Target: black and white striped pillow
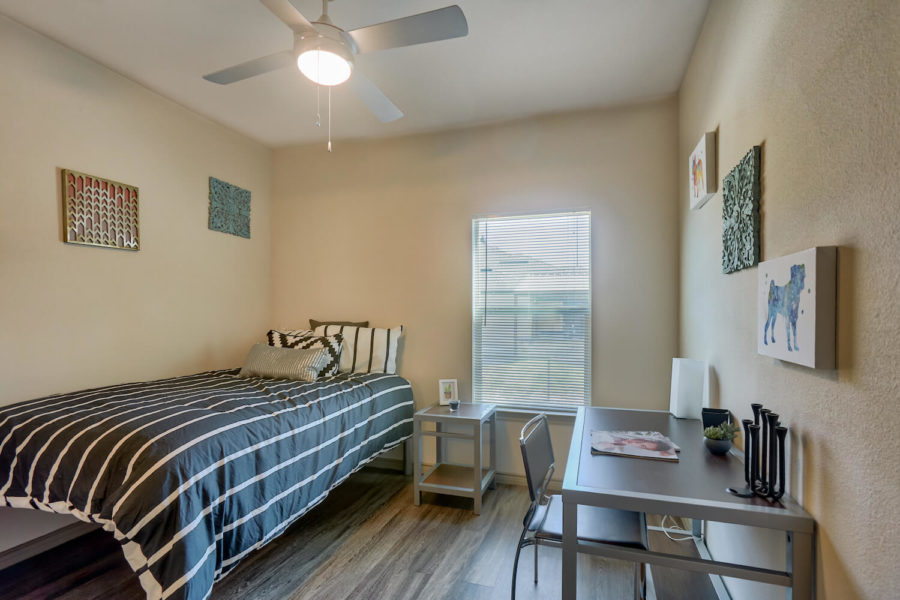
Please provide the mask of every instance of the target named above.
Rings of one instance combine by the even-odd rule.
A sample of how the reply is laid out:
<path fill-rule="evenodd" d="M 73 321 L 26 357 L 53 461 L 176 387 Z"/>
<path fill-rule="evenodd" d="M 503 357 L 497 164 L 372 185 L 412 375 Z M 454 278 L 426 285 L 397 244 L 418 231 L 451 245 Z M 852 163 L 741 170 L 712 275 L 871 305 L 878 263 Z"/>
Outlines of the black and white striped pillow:
<path fill-rule="evenodd" d="M 305 349 L 312 349 L 321 348 L 327 350 L 330 359 L 318 373 L 318 377 L 331 376 L 338 372 L 342 350 L 343 337 L 339 334 L 328 336 L 318 336 L 307 330 L 279 332 L 275 330 L 271 330 L 267 333 L 268 345 L 274 347 Z"/>
<path fill-rule="evenodd" d="M 289 379 L 299 381 L 314 382 L 323 368 L 331 359 L 325 348 L 307 349 L 299 349 L 279 347 L 273 347 L 260 343 L 254 345 L 249 352 L 239 375 L 243 377 L 261 377 L 279 379 Z"/>
<path fill-rule="evenodd" d="M 402 333 L 402 326 L 389 329 L 332 325 L 328 325 L 315 328 L 315 335 L 343 335 L 343 348 L 341 354 L 339 372 L 344 373 L 379 373 L 396 374 L 396 369 L 398 341 Z"/>

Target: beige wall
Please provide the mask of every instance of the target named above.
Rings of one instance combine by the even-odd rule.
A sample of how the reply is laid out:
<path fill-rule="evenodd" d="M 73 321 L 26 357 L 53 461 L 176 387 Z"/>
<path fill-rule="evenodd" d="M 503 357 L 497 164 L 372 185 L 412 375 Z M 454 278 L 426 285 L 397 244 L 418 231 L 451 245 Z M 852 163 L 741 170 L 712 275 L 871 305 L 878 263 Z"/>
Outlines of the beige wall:
<path fill-rule="evenodd" d="M 38 34 L 0 16 L 0 286 L 0 404 L 99 385 L 163 377 L 237 365 L 267 325 L 269 304 L 270 220 L 269 209 L 270 151 L 161 97 Z M 141 251 L 132 252 L 63 244 L 58 168 L 70 168 L 140 186 Z M 252 240 L 207 230 L 208 179 L 211 174 L 252 190 Z M 17 538 L 17 520 L 0 511 L 0 550 Z"/>
<path fill-rule="evenodd" d="M 472 216 L 590 208 L 593 222 L 593 321 L 592 380 L 594 404 L 658 409 L 668 406 L 669 370 L 677 339 L 677 279 L 676 150 L 677 107 L 672 99 L 636 107 L 538 118 L 493 126 L 375 141 L 338 142 L 330 155 L 323 144 L 275 150 L 273 162 L 273 250 L 272 271 L 273 327 L 304 328 L 308 319 L 367 319 L 377 326 L 405 325 L 400 373 L 411 381 L 418 408 L 437 402 L 437 379 L 458 378 L 462 399 L 471 399 L 472 349 L 471 306 Z M 498 431 L 498 472 L 524 475 L 517 439 L 524 420 L 510 415 L 502 419 Z M 572 425 L 570 419 L 554 419 L 551 428 L 558 459 L 556 478 L 562 478 Z M 451 458 L 469 449 L 450 446 Z M 433 458 L 429 446 L 423 459 Z"/>
<path fill-rule="evenodd" d="M 681 349 L 684 355 L 710 361 L 717 374 L 718 403 L 742 417 L 750 416 L 749 403 L 759 400 L 774 409 L 791 428 L 794 493 L 818 521 L 818 598 L 828 600 L 895 598 L 900 585 L 897 498 L 900 487 L 897 397 L 900 390 L 900 302 L 900 229 L 898 111 L 900 104 L 900 4 L 895 1 L 741 2 L 713 1 L 679 95 L 679 145 L 681 237 Z M 756 355 L 756 269 L 721 275 L 721 192 L 700 211 L 688 211 L 687 159 L 703 132 L 718 129 L 719 181 L 753 145 L 762 145 L 762 259 L 770 259 L 818 245 L 840 245 L 838 263 L 838 370 L 812 370 Z M 782 540 L 721 527 L 711 533 L 716 558 L 755 556 L 762 563 L 783 562 Z M 784 598 L 775 588 L 730 582 L 735 598 Z"/>
<path fill-rule="evenodd" d="M 475 216 L 590 208 L 593 224 L 592 386 L 595 405 L 659 408 L 667 407 L 670 362 L 676 347 L 677 298 L 676 131 L 676 104 L 672 99 L 635 107 L 538 118 L 501 125 L 375 141 L 338 141 L 330 155 L 322 144 L 275 150 L 273 166 L 273 327 L 305 328 L 307 319 L 367 319 L 377 326 L 405 325 L 400 372 L 412 382 L 418 408 L 436 402 L 438 378 L 459 378 L 461 398 L 471 399 L 471 219 Z M 524 420 L 508 416 L 498 431 L 500 473 L 523 474 L 516 438 Z M 560 457 L 557 474 L 561 478 L 572 421 L 560 420 L 553 423 L 554 444 Z"/>
<path fill-rule="evenodd" d="M 631 108 L 570 114 L 456 131 L 374 141 L 338 141 L 330 155 L 322 144 L 275 150 L 273 168 L 273 326 L 302 328 L 308 319 L 367 319 L 377 326 L 405 325 L 401 373 L 412 381 L 418 407 L 436 402 L 438 378 L 459 378 L 462 399 L 471 398 L 471 221 L 473 216 L 589 208 L 593 216 L 593 394 L 595 404 L 661 408 L 667 405 L 670 361 L 676 346 L 677 277 L 675 189 L 676 105 L 673 99 Z"/>

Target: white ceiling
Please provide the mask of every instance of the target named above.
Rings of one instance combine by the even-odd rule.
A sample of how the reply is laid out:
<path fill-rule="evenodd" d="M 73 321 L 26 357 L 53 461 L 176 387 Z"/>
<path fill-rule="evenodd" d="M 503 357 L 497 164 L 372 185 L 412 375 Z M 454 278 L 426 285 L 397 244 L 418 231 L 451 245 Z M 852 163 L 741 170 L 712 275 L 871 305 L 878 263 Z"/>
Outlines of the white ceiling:
<path fill-rule="evenodd" d="M 333 98 L 333 138 L 386 136 L 511 119 L 535 114 L 624 104 L 674 93 L 678 89 L 710 0 L 457 0 L 470 24 L 468 37 L 357 56 L 357 65 L 406 113 L 404 119 L 383 125 L 347 90 L 335 87 Z M 0 0 L 0 13 L 34 29 L 197 112 L 271 146 L 323 141 L 326 131 L 315 127 L 316 95 L 315 86 L 292 67 L 223 87 L 200 79 L 206 73 L 292 47 L 291 31 L 256 0 Z M 345 30 L 450 5 L 455 0 L 337 0 L 328 7 L 333 21 Z M 321 0 L 291 0 L 310 21 L 321 13 Z"/>

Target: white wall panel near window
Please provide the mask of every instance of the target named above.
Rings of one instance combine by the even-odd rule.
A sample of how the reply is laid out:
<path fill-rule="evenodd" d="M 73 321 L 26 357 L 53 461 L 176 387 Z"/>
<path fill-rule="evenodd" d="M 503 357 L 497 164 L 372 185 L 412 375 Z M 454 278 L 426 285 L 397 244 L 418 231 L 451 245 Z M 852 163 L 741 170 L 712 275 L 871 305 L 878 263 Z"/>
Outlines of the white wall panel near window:
<path fill-rule="evenodd" d="M 542 409 L 572 408 L 590 403 L 591 327 L 591 214 L 585 211 L 534 215 L 473 218 L 472 280 L 473 401 Z"/>

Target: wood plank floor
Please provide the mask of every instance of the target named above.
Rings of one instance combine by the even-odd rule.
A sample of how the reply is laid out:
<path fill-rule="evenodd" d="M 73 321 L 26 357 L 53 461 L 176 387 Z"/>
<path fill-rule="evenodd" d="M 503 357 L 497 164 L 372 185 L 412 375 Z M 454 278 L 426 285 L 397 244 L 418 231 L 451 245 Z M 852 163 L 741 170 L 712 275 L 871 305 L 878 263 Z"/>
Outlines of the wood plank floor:
<path fill-rule="evenodd" d="M 329 498 L 286 531 L 281 537 L 249 557 L 213 588 L 212 600 L 333 600 L 337 599 L 496 600 L 509 598 L 513 556 L 529 498 L 524 488 L 501 485 L 486 495 L 481 516 L 471 514 L 471 500 L 426 494 L 420 507 L 412 505 L 411 479 L 395 472 L 364 468 L 332 493 Z M 112 537 L 99 530 L 0 572 L 0 599 L 139 600 L 145 596 Z M 579 557 L 579 598 L 631 599 L 631 565 L 584 555 Z M 517 597 L 523 600 L 559 598 L 561 557 L 559 549 L 542 547 L 539 551 L 539 584 L 533 583 L 533 549 L 523 549 L 518 575 Z M 715 598 L 707 578 L 701 575 L 661 569 L 653 571 L 658 600 Z M 674 545 L 660 534 L 650 533 L 652 546 Z"/>

